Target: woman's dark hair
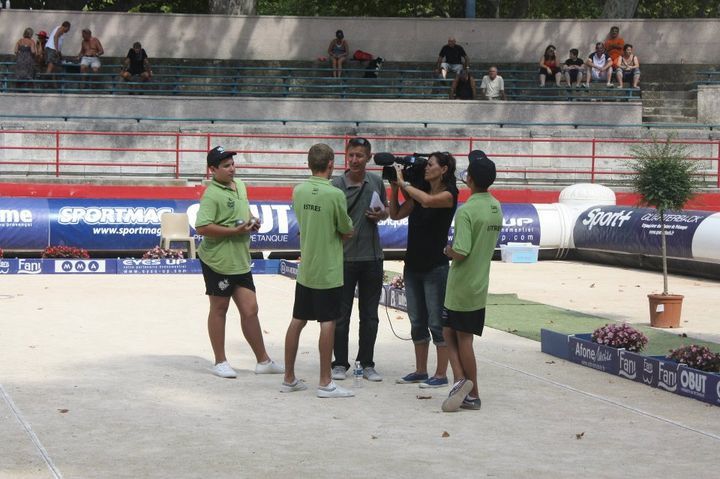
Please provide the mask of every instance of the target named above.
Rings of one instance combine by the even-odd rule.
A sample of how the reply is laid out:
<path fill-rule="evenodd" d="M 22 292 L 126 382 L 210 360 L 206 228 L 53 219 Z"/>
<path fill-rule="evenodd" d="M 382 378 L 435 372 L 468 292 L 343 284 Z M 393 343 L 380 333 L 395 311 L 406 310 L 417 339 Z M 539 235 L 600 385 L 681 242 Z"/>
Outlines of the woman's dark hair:
<path fill-rule="evenodd" d="M 448 152 L 441 152 L 437 151 L 439 152 L 434 152 L 429 155 L 429 158 L 434 157 L 437 159 L 437 163 L 441 166 L 447 166 L 447 171 L 443 175 L 442 179 L 442 183 L 448 188 L 452 185 L 456 184 L 455 172 L 456 170 L 456 161 L 454 157 Z"/>
<path fill-rule="evenodd" d="M 344 38 L 344 34 L 342 30 L 337 30 L 336 33 L 336 38 L 338 39 L 342 39 Z"/>
<path fill-rule="evenodd" d="M 544 59 L 547 60 L 555 59 L 556 58 L 555 49 L 556 51 L 556 47 L 553 45 L 551 44 L 546 47 L 544 54 Z"/>

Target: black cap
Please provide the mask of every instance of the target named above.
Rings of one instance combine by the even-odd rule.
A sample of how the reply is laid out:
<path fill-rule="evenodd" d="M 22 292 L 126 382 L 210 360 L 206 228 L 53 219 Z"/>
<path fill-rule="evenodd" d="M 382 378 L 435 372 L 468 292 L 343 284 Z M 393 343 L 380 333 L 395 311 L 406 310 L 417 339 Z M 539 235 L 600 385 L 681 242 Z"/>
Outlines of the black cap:
<path fill-rule="evenodd" d="M 234 156 L 237 153 L 233 151 L 227 151 L 221 146 L 217 146 L 208 152 L 207 157 L 207 167 L 213 166 L 215 167 L 219 166 L 220 162 L 226 158 Z"/>
<path fill-rule="evenodd" d="M 493 184 L 496 178 L 496 170 L 495 163 L 487 157 L 483 151 L 479 150 L 473 150 L 468 154 L 469 164 L 466 171 L 473 181 L 476 186 L 481 189 L 486 189 Z"/>
<path fill-rule="evenodd" d="M 336 33 L 336 38 L 340 39 L 344 38 L 344 34 L 342 30 L 337 30 Z"/>

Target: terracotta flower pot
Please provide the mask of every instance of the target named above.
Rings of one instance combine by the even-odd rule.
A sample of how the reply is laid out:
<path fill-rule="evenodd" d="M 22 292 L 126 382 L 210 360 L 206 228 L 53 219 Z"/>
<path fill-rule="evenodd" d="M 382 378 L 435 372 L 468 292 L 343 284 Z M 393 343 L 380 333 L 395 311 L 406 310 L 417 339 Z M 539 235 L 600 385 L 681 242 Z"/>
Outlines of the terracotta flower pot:
<path fill-rule="evenodd" d="M 663 328 L 678 328 L 680 324 L 681 311 L 682 307 L 683 295 L 676 295 L 648 294 L 650 315 L 650 322 L 652 327 Z"/>

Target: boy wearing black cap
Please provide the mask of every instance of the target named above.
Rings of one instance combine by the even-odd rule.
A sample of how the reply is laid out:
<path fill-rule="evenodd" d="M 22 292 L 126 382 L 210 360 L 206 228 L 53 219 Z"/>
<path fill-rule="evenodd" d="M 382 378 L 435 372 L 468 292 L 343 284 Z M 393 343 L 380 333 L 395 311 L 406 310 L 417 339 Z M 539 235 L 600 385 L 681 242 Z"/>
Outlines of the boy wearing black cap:
<path fill-rule="evenodd" d="M 490 265 L 503 219 L 500 203 L 487 190 L 496 178 L 495 164 L 480 150 L 470 152 L 468 169 L 461 173 L 462 179 L 471 190 L 471 196 L 463 206 L 458 208 L 455 220 L 455 232 L 452 246 L 446 247 L 445 254 L 453 260 L 449 272 L 443 314 L 443 335 L 448 346 L 450 361 L 456 381 L 448 397 L 442 404 L 442 410 L 446 412 L 456 411 L 460 408 L 471 409 L 480 409 L 481 402 L 478 395 L 476 361 L 473 346 L 473 335 L 480 336 L 484 327 L 486 302 L 488 290 Z"/>
<path fill-rule="evenodd" d="M 225 353 L 225 327 L 230 298 L 234 301 L 240 314 L 242 331 L 257 359 L 255 374 L 279 374 L 284 372 L 284 367 L 271 360 L 266 351 L 258 318 L 258 305 L 251 271 L 249 247 L 251 233 L 259 229 L 260 221 L 251 214 L 246 188 L 243 182 L 235 177 L 234 152 L 225 150 L 220 145 L 207 153 L 207 165 L 214 178 L 202 196 L 195 225 L 196 231 L 204 237 L 197 251 L 200 260 L 210 304 L 208 319 L 208 331 L 215 358 L 215 364 L 211 370 L 215 375 L 225 378 L 236 378 L 236 373 L 228 363 Z"/>

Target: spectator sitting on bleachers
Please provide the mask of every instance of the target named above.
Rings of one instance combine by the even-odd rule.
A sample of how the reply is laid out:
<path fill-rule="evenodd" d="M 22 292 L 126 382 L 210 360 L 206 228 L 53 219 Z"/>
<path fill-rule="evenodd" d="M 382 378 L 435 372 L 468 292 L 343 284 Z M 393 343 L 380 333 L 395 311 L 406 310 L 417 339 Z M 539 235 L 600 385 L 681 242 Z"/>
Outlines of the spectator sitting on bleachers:
<path fill-rule="evenodd" d="M 556 47 L 553 45 L 548 45 L 546 48 L 544 53 L 539 62 L 540 67 L 539 72 L 539 86 L 544 88 L 547 76 L 553 77 L 555 80 L 556 86 L 560 87 L 561 75 L 561 71 L 559 63 L 556 56 Z"/>
<path fill-rule="evenodd" d="M 328 49 L 328 53 L 333 69 L 333 77 L 340 78 L 342 75 L 342 65 L 345 60 L 347 60 L 349 53 L 349 47 L 348 43 L 344 38 L 344 32 L 341 30 L 337 30 L 335 38 L 330 43 Z"/>
<path fill-rule="evenodd" d="M 632 82 L 632 88 L 639 89 L 640 69 L 640 62 L 636 55 L 633 54 L 633 46 L 630 44 L 624 44 L 623 55 L 619 58 L 617 67 L 615 71 L 619 89 L 623 87 L 623 81 Z"/>
<path fill-rule="evenodd" d="M 456 39 L 450 36 L 447 44 L 443 46 L 439 54 L 435 71 L 437 73 L 441 73 L 443 78 L 447 78 L 448 71 L 452 71 L 457 75 L 464 69 L 469 69 L 469 63 L 467 55 L 464 49 L 461 45 L 457 45 Z"/>
<path fill-rule="evenodd" d="M 496 66 L 491 66 L 488 71 L 488 75 L 483 76 L 481 84 L 481 93 L 484 99 L 491 100 L 495 100 L 499 99 L 506 100 L 506 97 L 504 89 L 504 81 L 502 76 L 498 75 L 498 71 Z"/>
<path fill-rule="evenodd" d="M 474 100 L 477 98 L 476 83 L 475 78 L 470 74 L 468 70 L 464 69 L 454 78 L 450 92 L 450 99 Z"/>
<path fill-rule="evenodd" d="M 120 76 L 126 81 L 131 81 L 133 76 L 139 76 L 141 81 L 145 82 L 149 81 L 152 76 L 152 72 L 148 58 L 148 57 L 140 42 L 135 42 L 123 61 L 123 65 Z"/>
<path fill-rule="evenodd" d="M 619 59 L 623 54 L 625 43 L 623 38 L 619 36 L 619 27 L 613 25 L 603 45 L 607 54 L 612 58 L 613 67 L 617 67 Z"/>
<path fill-rule="evenodd" d="M 607 87 L 611 87 L 612 71 L 612 61 L 610 56 L 606 54 L 603 42 L 597 42 L 595 48 L 595 52 L 589 56 L 587 61 L 585 63 L 587 71 L 585 87 L 589 88 L 591 80 L 606 80 Z"/>
<path fill-rule="evenodd" d="M 98 38 L 92 36 L 91 30 L 87 28 L 82 30 L 82 35 L 81 48 L 79 52 L 78 57 L 80 64 L 80 72 L 83 74 L 87 74 L 90 68 L 94 74 L 99 72 L 101 65 L 99 57 L 105 53 L 101 43 Z M 83 75 L 83 80 L 87 80 L 87 76 Z"/>
<path fill-rule="evenodd" d="M 569 58 L 564 62 L 563 69 L 567 85 L 572 86 L 574 82 L 576 87 L 580 87 L 582 83 L 583 72 L 585 64 L 582 59 L 578 58 L 579 53 L 578 49 L 569 49 Z"/>

